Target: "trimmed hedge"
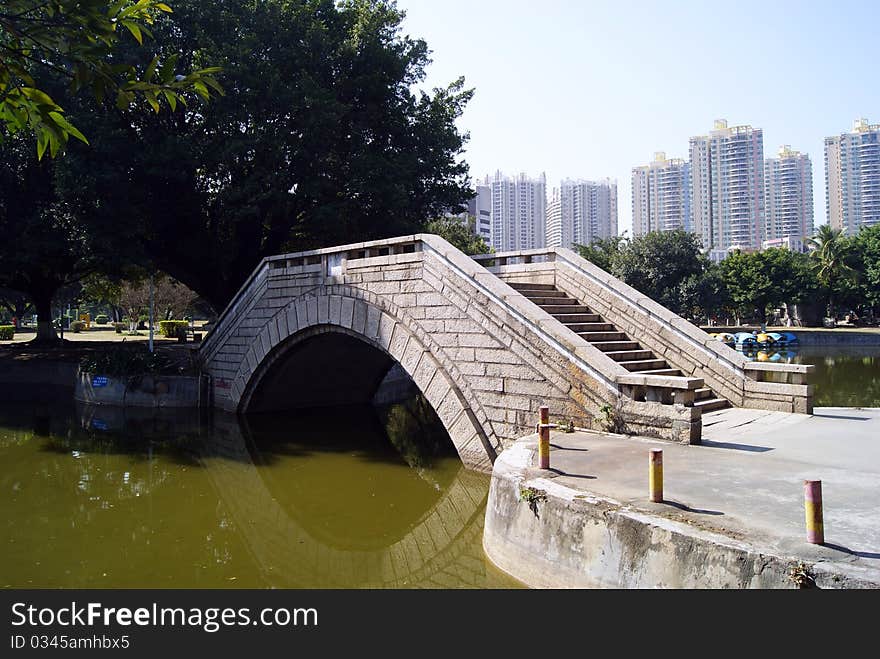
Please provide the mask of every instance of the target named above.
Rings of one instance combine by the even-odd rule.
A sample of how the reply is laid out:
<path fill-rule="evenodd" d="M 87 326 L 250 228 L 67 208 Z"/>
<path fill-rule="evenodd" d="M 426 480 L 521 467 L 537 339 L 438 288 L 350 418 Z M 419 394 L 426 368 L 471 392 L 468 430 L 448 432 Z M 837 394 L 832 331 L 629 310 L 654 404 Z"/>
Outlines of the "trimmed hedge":
<path fill-rule="evenodd" d="M 96 324 L 100 324 L 103 325 L 108 323 L 110 318 L 106 315 L 104 314 L 100 314 L 95 317 L 94 321 Z"/>
<path fill-rule="evenodd" d="M 184 320 L 164 320 L 159 322 L 159 333 L 163 336 L 171 338 L 176 338 L 183 335 L 184 337 L 189 327 L 189 323 Z"/>
<path fill-rule="evenodd" d="M 116 334 L 120 334 L 127 328 L 127 324 L 122 322 L 117 322 L 113 324 Z"/>
<path fill-rule="evenodd" d="M 84 321 L 73 321 L 70 325 L 70 330 L 74 332 L 74 333 L 78 333 L 85 329 L 86 325 Z"/>
<path fill-rule="evenodd" d="M 15 331 L 15 327 L 12 325 L 0 325 L 0 340 L 13 340 Z"/>

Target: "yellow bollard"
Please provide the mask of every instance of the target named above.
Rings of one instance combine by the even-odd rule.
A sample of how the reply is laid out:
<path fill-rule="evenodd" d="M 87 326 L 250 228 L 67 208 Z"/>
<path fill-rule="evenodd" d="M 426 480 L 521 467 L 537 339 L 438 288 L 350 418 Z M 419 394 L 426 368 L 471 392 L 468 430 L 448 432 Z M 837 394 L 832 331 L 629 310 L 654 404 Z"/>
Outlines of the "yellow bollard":
<path fill-rule="evenodd" d="M 663 502 L 663 451 L 659 449 L 651 449 L 649 457 L 649 479 L 650 501 L 655 502 Z"/>
<path fill-rule="evenodd" d="M 546 406 L 541 406 L 539 420 L 539 465 L 541 469 L 549 469 L 550 465 L 550 437 L 549 408 Z"/>
<path fill-rule="evenodd" d="M 807 537 L 808 542 L 814 544 L 824 544 L 823 508 L 822 503 L 822 485 L 820 480 L 804 480 L 804 487 L 805 509 Z"/>

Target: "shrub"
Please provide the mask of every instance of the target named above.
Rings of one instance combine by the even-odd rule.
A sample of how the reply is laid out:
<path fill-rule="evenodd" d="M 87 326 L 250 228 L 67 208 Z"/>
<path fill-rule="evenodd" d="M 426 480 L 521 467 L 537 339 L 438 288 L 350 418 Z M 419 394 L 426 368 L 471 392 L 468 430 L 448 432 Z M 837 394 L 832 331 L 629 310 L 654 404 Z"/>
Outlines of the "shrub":
<path fill-rule="evenodd" d="M 159 373 L 168 370 L 170 365 L 167 357 L 159 353 L 150 353 L 146 345 L 140 344 L 129 345 L 121 344 L 85 356 L 79 364 L 82 371 L 95 374 L 117 376 L 136 376 Z"/>
<path fill-rule="evenodd" d="M 15 328 L 13 325 L 2 325 L 0 328 L 0 340 L 11 340 L 14 338 Z"/>
<path fill-rule="evenodd" d="M 163 336 L 171 338 L 176 338 L 186 334 L 189 326 L 188 322 L 184 320 L 164 320 L 159 322 L 159 333 Z"/>
<path fill-rule="evenodd" d="M 94 323 L 103 325 L 108 323 L 109 321 L 109 317 L 105 314 L 100 314 L 95 317 Z"/>
<path fill-rule="evenodd" d="M 85 322 L 77 320 L 78 321 L 73 321 L 70 325 L 70 329 L 75 333 L 81 332 L 85 327 Z"/>
<path fill-rule="evenodd" d="M 120 334 L 127 328 L 127 324 L 123 322 L 117 322 L 113 324 L 116 334 Z"/>

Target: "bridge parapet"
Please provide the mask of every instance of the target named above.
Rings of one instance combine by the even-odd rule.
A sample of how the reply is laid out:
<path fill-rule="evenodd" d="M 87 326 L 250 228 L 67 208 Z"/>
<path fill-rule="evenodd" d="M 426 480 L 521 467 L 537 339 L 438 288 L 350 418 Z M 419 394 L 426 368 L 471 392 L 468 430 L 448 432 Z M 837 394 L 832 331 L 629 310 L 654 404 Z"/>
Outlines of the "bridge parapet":
<path fill-rule="evenodd" d="M 475 256 L 474 259 L 496 275 L 509 282 L 553 283 L 557 288 L 582 301 L 592 309 L 684 373 L 702 378 L 708 386 L 736 406 L 801 413 L 812 413 L 812 389 L 805 380 L 814 367 L 807 365 L 751 362 L 743 355 L 570 250 L 561 247 Z"/>
<path fill-rule="evenodd" d="M 422 234 L 265 258 L 240 290 L 203 343 L 200 354 L 204 371 L 211 375 L 215 406 L 244 412 L 269 371 L 282 363 L 293 347 L 327 332 L 357 338 L 401 364 L 438 413 L 466 465 L 487 470 L 498 451 L 533 428 L 540 406 L 549 405 L 553 416 L 589 428 L 598 424 L 597 419 L 615 417 L 630 432 L 685 442 L 699 442 L 701 411 L 693 405 L 693 391 L 704 383 L 700 377 L 666 377 L 632 374 L 476 262 L 437 236 Z"/>

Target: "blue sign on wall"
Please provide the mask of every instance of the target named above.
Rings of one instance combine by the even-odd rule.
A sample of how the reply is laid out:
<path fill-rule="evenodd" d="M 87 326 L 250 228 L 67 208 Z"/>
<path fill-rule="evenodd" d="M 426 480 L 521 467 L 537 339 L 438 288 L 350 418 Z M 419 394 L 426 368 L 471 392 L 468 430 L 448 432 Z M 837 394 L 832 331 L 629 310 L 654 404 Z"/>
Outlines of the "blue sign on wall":
<path fill-rule="evenodd" d="M 98 375 L 92 377 L 92 384 L 93 388 L 104 387 L 108 385 L 109 380 L 107 376 L 96 376 Z"/>

